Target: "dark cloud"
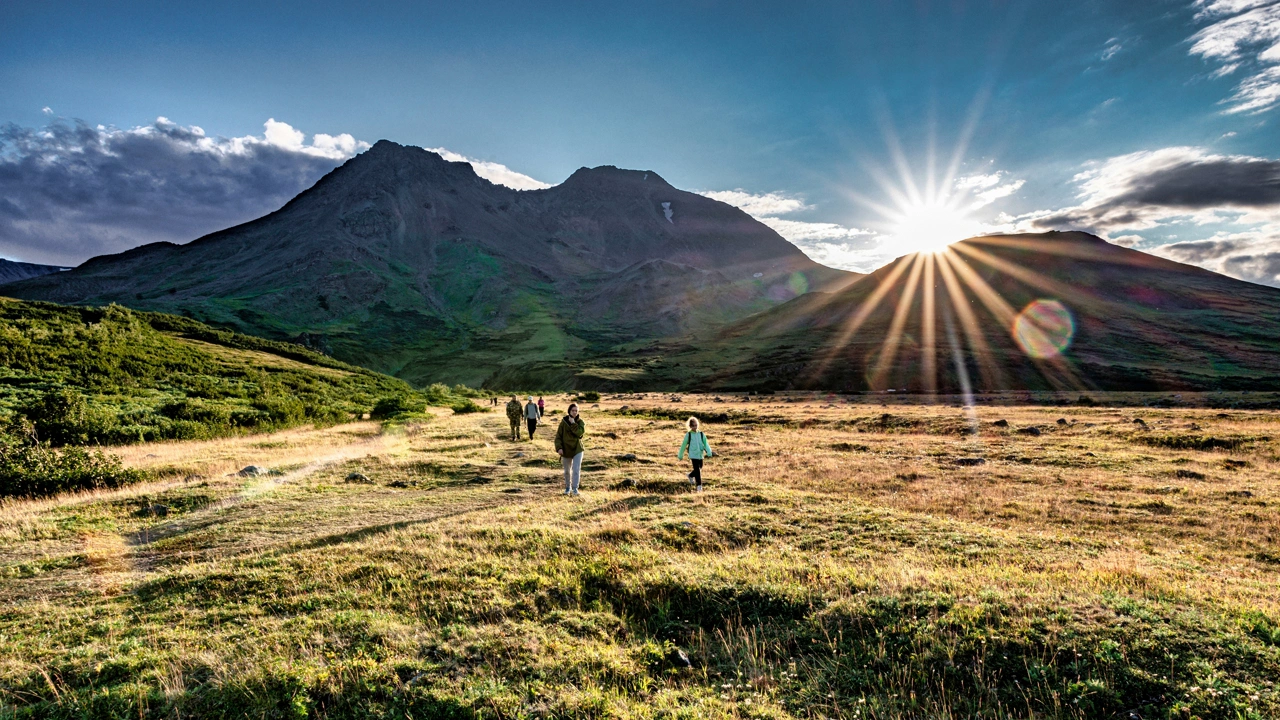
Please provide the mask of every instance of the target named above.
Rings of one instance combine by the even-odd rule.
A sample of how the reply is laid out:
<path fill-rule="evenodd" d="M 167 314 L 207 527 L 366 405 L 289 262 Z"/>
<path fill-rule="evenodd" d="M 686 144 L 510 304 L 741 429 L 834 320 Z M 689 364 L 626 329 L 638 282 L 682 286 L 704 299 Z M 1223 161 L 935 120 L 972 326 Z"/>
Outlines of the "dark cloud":
<path fill-rule="evenodd" d="M 1115 206 L 1158 206 L 1196 210 L 1224 206 L 1236 208 L 1256 208 L 1280 205 L 1280 161 L 1248 157 L 1220 157 L 1196 162 L 1186 162 L 1154 171 L 1147 175 L 1134 178 L 1128 191 L 1115 197 L 1110 203 Z"/>
<path fill-rule="evenodd" d="M 1160 246 L 1153 252 L 1170 259 L 1207 268 L 1236 278 L 1271 286 L 1280 287 L 1280 239 L 1271 237 L 1266 231 L 1244 234 L 1234 237 L 1178 242 Z"/>
<path fill-rule="evenodd" d="M 150 126 L 123 130 L 60 120 L 40 129 L 9 125 L 0 127 L 0 256 L 52 264 L 77 264 L 87 258 L 161 240 L 182 242 L 274 211 L 364 146 L 348 136 L 316 135 L 310 145 L 303 144 L 303 136 L 285 124 L 269 120 L 264 137 L 208 137 L 199 127 L 183 127 L 161 118 Z"/>
<path fill-rule="evenodd" d="M 1150 228 L 1175 217 L 1195 216 L 1204 219 L 1215 213 L 1239 213 L 1261 210 L 1280 209 L 1280 160 L 1243 156 L 1212 155 L 1198 148 L 1167 148 L 1161 150 L 1135 153 L 1113 158 L 1090 169 L 1080 176 L 1083 201 L 1080 205 L 1035 215 L 1028 220 L 1033 227 L 1045 229 L 1083 229 L 1104 233 L 1122 229 Z"/>

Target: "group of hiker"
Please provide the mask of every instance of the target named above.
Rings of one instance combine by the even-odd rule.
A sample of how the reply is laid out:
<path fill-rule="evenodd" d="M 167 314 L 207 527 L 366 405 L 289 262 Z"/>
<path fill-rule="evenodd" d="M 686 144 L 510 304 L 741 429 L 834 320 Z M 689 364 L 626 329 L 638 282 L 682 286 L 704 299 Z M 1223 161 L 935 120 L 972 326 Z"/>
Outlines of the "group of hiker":
<path fill-rule="evenodd" d="M 554 448 L 561 460 L 564 476 L 564 495 L 579 496 L 580 475 L 584 451 L 585 423 L 581 417 L 577 403 L 570 403 L 556 430 L 553 440 Z M 687 455 L 691 463 L 691 470 L 685 477 L 698 493 L 703 490 L 702 468 L 705 459 L 714 456 L 697 417 L 690 417 L 686 423 L 686 429 L 677 456 L 682 462 Z M 526 396 L 526 403 L 522 403 L 513 394 L 506 407 L 513 441 L 519 440 L 522 422 L 527 429 L 528 439 L 532 440 L 540 420 L 545 415 L 545 402 L 540 396 L 535 404 L 532 396 Z"/>

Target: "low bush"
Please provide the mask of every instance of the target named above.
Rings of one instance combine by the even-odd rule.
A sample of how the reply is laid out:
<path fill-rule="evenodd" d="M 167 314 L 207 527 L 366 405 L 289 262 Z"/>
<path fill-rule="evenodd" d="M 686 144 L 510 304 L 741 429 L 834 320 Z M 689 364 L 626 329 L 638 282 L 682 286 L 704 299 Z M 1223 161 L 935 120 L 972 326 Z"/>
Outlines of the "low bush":
<path fill-rule="evenodd" d="M 463 400 L 452 405 L 452 409 L 455 414 L 463 414 L 479 412 L 483 412 L 487 410 L 469 398 L 464 398 Z"/>
<path fill-rule="evenodd" d="M 47 443 L 22 443 L 9 439 L 0 439 L 0 497 L 41 497 L 69 491 L 119 487 L 138 482 L 146 478 L 146 474 L 138 470 L 123 467 L 118 457 L 94 450 L 76 447 L 56 448 Z"/>
<path fill-rule="evenodd" d="M 406 395 L 397 395 L 380 398 L 375 404 L 370 414 L 374 420 L 384 420 L 410 413 L 419 413 L 425 410 L 426 403 L 421 399 Z"/>

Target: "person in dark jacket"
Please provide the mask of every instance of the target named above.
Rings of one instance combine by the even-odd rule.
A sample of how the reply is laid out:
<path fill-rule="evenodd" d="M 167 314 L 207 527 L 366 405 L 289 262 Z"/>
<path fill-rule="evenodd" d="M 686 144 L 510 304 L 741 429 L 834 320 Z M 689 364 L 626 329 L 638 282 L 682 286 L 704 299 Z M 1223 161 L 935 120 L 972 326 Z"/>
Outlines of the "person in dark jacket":
<path fill-rule="evenodd" d="M 519 440 L 520 432 L 520 426 L 523 413 L 523 407 L 514 394 L 506 405 L 506 412 L 510 423 L 513 442 Z"/>
<path fill-rule="evenodd" d="M 554 439 L 555 450 L 562 460 L 565 486 L 564 494 L 575 496 L 579 494 L 580 475 L 584 449 L 585 424 L 579 416 L 577 403 L 569 405 L 567 413 L 558 426 Z"/>

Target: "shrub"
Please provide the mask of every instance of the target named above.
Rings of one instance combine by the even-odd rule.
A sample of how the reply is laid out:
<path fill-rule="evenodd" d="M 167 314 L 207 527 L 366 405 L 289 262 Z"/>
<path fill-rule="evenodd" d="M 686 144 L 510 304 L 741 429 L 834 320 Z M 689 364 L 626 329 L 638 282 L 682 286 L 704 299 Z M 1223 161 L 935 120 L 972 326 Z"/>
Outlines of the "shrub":
<path fill-rule="evenodd" d="M 37 436 L 44 441 L 57 445 L 82 444 L 89 442 L 86 424 L 88 413 L 87 404 L 82 394 L 64 387 L 48 391 L 38 398 L 18 408 L 18 413 L 29 419 Z"/>
<path fill-rule="evenodd" d="M 451 406 L 455 414 L 463 414 L 479 412 L 484 412 L 486 409 L 479 405 L 469 398 L 465 398 Z"/>
<path fill-rule="evenodd" d="M 123 467 L 118 457 L 76 447 L 56 448 L 47 443 L 22 444 L 9 440 L 0 440 L 0 496 L 19 497 L 37 497 L 78 490 L 119 487 L 141 481 L 147 476 L 140 471 Z"/>
<path fill-rule="evenodd" d="M 422 412 L 425 408 L 425 404 L 422 399 L 406 395 L 399 395 L 380 398 L 374 406 L 371 412 L 371 417 L 378 420 L 389 419 L 402 414 Z"/>
<path fill-rule="evenodd" d="M 585 402 L 598 402 L 600 399 L 600 393 L 596 391 L 588 391 L 580 394 L 579 399 Z"/>
<path fill-rule="evenodd" d="M 295 425 L 305 421 L 305 410 L 302 402 L 296 398 L 285 396 L 265 396 L 252 403 L 254 408 L 266 414 L 269 424 L 279 426 Z"/>
<path fill-rule="evenodd" d="M 421 391 L 427 404 L 440 406 L 446 404 L 452 394 L 449 387 L 441 383 L 435 383 Z"/>

